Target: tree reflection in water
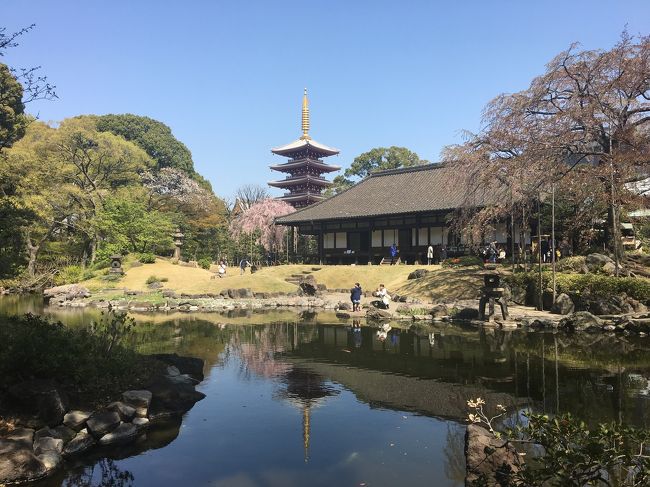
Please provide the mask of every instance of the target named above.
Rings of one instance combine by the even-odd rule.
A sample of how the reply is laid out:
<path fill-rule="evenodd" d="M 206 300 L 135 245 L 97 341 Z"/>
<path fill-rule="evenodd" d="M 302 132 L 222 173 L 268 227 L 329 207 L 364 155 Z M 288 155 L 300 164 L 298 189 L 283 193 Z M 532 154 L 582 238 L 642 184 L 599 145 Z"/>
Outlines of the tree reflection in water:
<path fill-rule="evenodd" d="M 134 475 L 127 470 L 120 470 L 112 459 L 102 458 L 91 466 L 86 467 L 80 472 L 71 472 L 62 485 L 66 487 L 132 487 L 134 484 Z"/>

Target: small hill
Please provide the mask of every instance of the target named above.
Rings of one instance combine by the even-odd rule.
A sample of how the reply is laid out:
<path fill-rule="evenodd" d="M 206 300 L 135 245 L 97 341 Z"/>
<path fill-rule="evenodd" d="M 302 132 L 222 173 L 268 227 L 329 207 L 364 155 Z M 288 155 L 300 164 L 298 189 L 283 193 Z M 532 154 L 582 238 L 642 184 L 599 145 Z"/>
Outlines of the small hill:
<path fill-rule="evenodd" d="M 158 258 L 155 263 L 128 268 L 124 277 L 118 282 L 107 282 L 98 277 L 84 283 L 92 290 L 111 288 L 148 291 L 147 280 L 153 276 L 164 281 L 164 288 L 187 294 L 217 293 L 227 288 L 248 288 L 255 292 L 291 292 L 297 289 L 295 282 L 300 276 L 313 275 L 317 282 L 324 285 L 329 289 L 349 289 L 358 281 L 365 291 L 373 291 L 383 282 L 390 293 L 406 295 L 426 299 L 470 299 L 475 297 L 481 282 L 476 269 L 445 269 L 438 266 L 425 266 L 430 272 L 420 279 L 408 280 L 408 275 L 415 270 L 425 267 L 409 265 L 389 266 L 337 266 L 285 265 L 262 268 L 252 275 L 249 268 L 242 276 L 238 268 L 229 267 L 225 278 L 216 277 L 216 265 L 210 271 L 202 269 L 172 264 L 170 260 Z"/>

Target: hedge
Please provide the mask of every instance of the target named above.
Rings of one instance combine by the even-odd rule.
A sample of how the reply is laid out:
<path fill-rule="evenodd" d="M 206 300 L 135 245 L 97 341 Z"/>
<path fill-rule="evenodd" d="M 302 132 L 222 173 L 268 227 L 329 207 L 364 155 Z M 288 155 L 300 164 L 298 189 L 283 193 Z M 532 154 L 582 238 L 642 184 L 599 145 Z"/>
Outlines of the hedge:
<path fill-rule="evenodd" d="M 589 294 L 595 297 L 605 298 L 624 293 L 628 296 L 645 304 L 650 304 L 650 279 L 589 274 L 578 274 L 556 273 L 556 288 L 558 293 L 572 293 Z M 519 273 L 506 277 L 505 281 L 512 286 L 522 287 L 531 290 L 534 294 L 538 293 L 537 285 L 539 277 L 537 272 Z M 552 287 L 552 274 L 548 272 L 542 272 L 542 285 L 544 289 Z"/>

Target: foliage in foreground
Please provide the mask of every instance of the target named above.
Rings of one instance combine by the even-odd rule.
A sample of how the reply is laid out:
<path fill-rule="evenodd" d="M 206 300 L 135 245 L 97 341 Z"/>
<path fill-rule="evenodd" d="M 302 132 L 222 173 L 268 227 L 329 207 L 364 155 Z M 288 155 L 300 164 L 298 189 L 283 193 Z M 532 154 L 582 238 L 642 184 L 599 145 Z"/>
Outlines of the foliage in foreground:
<path fill-rule="evenodd" d="M 650 457 L 645 453 L 650 439 L 650 431 L 613 423 L 602 423 L 591 428 L 570 414 L 564 414 L 553 417 L 541 414 L 526 413 L 527 424 L 503 432 L 495 431 L 493 422 L 505 414 L 505 407 L 497 405 L 498 414 L 490 418 L 484 411 L 485 402 L 480 398 L 467 402 L 472 411 L 467 418 L 472 423 L 482 424 L 498 438 L 502 438 L 516 446 L 534 445 L 532 453 L 518 471 L 510 474 L 509 478 L 500 478 L 501 486 L 531 487 L 544 485 L 553 486 L 603 486 L 632 487 L 649 485 L 650 480 Z M 470 485 L 475 487 L 493 485 L 483 476 Z"/>
<path fill-rule="evenodd" d="M 32 379 L 51 379 L 62 385 L 67 391 L 92 400 L 99 400 L 103 396 L 111 397 L 147 378 L 151 372 L 154 362 L 139 355 L 124 342 L 132 330 L 135 321 L 121 314 L 108 313 L 102 315 L 102 319 L 86 328 L 69 328 L 58 322 L 53 323 L 43 318 L 30 314 L 20 317 L 3 318 L 0 327 L 0 387 L 8 387 L 19 382 Z"/>

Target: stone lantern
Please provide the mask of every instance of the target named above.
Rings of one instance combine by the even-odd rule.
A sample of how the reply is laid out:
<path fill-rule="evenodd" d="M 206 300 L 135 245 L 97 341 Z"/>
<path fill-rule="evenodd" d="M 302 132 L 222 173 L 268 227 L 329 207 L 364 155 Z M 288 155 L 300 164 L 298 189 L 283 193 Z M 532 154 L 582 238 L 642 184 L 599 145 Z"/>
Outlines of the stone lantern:
<path fill-rule="evenodd" d="M 118 254 L 115 254 L 110 256 L 111 261 L 109 273 L 116 274 L 123 274 L 124 272 L 122 268 L 122 256 Z"/>
<path fill-rule="evenodd" d="M 181 233 L 180 228 L 177 228 L 175 232 L 172 236 L 174 239 L 174 243 L 175 247 L 174 252 L 174 259 L 179 260 L 180 260 L 181 256 L 181 247 L 183 246 L 183 242 L 184 234 Z"/>

